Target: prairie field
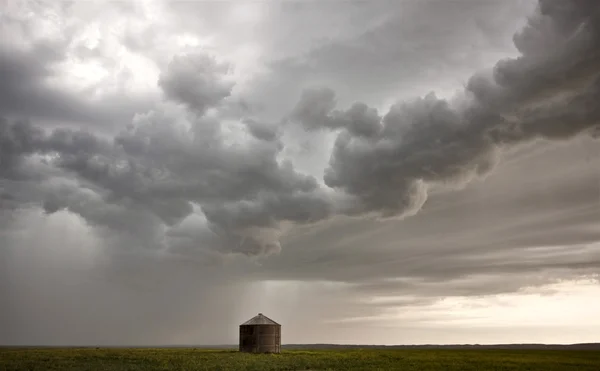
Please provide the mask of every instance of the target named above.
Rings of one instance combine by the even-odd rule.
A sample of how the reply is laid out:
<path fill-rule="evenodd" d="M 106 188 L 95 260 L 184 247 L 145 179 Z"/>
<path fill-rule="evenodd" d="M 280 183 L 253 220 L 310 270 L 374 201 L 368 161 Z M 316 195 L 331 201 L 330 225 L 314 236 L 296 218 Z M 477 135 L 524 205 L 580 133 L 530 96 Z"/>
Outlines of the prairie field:
<path fill-rule="evenodd" d="M 286 350 L 276 355 L 263 355 L 245 354 L 230 350 L 212 350 L 188 348 L 2 348 L 0 352 L 0 371 L 41 370 L 103 370 L 108 371 L 129 370 L 368 370 L 439 371 L 466 370 L 479 371 L 489 370 L 500 371 L 553 371 L 562 370 L 585 371 L 600 371 L 600 352 L 588 350 L 508 350 L 487 349 L 469 350 L 398 349 L 390 350 L 368 349 L 336 350 Z"/>

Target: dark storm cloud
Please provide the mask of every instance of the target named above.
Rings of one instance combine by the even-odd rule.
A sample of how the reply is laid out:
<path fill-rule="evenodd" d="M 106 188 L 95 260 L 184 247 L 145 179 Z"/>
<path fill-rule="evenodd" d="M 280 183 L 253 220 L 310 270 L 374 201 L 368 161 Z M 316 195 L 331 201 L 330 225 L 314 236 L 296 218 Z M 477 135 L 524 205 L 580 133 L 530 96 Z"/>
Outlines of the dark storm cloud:
<path fill-rule="evenodd" d="M 0 344 L 195 344 L 234 343 L 238 324 L 256 311 L 267 312 L 286 326 L 286 342 L 347 341 L 382 342 L 374 326 L 338 324 L 348 319 L 382 316 L 389 342 L 421 342 L 427 320 L 444 321 L 456 313 L 451 308 L 431 314 L 428 306 L 445 297 L 461 297 L 471 304 L 479 296 L 517 292 L 525 287 L 597 275 L 600 269 L 598 214 L 598 142 L 581 133 L 596 128 L 598 88 L 596 68 L 597 17 L 581 28 L 581 17 L 594 16 L 595 2 L 541 2 L 546 17 L 537 14 L 513 40 L 522 56 L 501 61 L 489 71 L 478 73 L 466 84 L 466 93 L 449 102 L 430 95 L 396 104 L 387 114 L 359 101 L 378 104 L 396 93 L 415 96 L 434 86 L 444 91 L 504 54 L 526 2 L 378 2 L 374 4 L 349 2 L 271 4 L 247 19 L 236 19 L 237 3 L 167 2 L 166 7 L 151 3 L 115 4 L 125 12 L 128 52 L 151 59 L 163 73 L 150 83 L 167 99 L 135 108 L 136 96 L 114 94 L 99 102 L 45 83 L 57 79 L 53 67 L 64 58 L 61 47 L 35 47 L 0 56 L 14 105 L 0 104 L 0 172 L 0 297 L 8 298 L 0 316 Z M 265 80 L 233 87 L 228 64 L 194 48 L 181 47 L 172 29 L 185 30 L 185 36 L 215 35 L 221 56 L 233 49 L 232 65 L 245 62 L 246 41 L 257 48 L 267 66 Z M 483 336 L 458 327 L 449 333 L 437 326 L 428 339 L 472 342 L 507 333 L 497 329 Z M 113 72 L 123 60 L 107 58 L 101 48 L 79 47 L 69 50 L 83 60 L 95 60 Z M 329 138 L 338 137 L 324 182 L 346 192 L 341 195 L 322 183 L 320 166 L 310 152 L 319 149 L 318 159 L 329 157 Z M 399 212 L 412 218 L 382 221 L 341 216 L 339 212 L 362 216 L 369 212 L 396 216 Z M 48 117 L 67 125 L 80 120 L 85 129 L 47 127 Z M 71 5 L 95 17 L 100 9 L 81 1 Z M 389 319 L 397 310 L 407 310 L 408 320 Z M 239 255 L 263 256 L 279 251 L 283 252 L 262 260 Z M 330 88 L 299 90 L 319 82 Z M 449 190 L 440 185 L 459 184 L 465 188 Z M 422 27 L 424 19 L 440 27 Z M 540 137 L 543 143 L 521 145 Z M 565 334 L 546 324 L 544 330 Z M 172 7 L 186 14 L 167 14 Z M 31 123 L 11 116 L 30 116 Z M 129 114 L 113 120 L 117 111 Z"/>
<path fill-rule="evenodd" d="M 151 221 L 153 214 L 167 225 L 176 224 L 193 211 L 190 202 L 198 202 L 217 231 L 227 241 L 223 249 L 256 253 L 263 250 L 262 245 L 278 249 L 278 243 L 261 228 L 278 229 L 280 221 L 308 222 L 326 217 L 329 213 L 329 203 L 324 195 L 319 194 L 315 179 L 298 173 L 288 164 L 279 165 L 274 158 L 278 150 L 276 144 L 261 141 L 237 151 L 218 142 L 218 137 L 208 138 L 202 135 L 178 138 L 167 124 L 153 131 L 154 122 L 140 125 L 137 131 L 122 134 L 114 144 L 95 137 L 91 134 L 63 129 L 57 129 L 47 134 L 41 130 L 23 122 L 9 123 L 4 120 L 1 128 L 3 149 L 2 173 L 19 172 L 27 173 L 24 160 L 28 154 L 57 155 L 48 161 L 56 167 L 76 176 L 83 185 L 88 184 L 94 191 L 79 190 L 70 186 L 48 186 L 44 206 L 47 212 L 66 208 L 97 224 L 120 230 L 132 227 L 131 223 L 142 226 L 144 220 Z M 150 211 L 146 218 L 133 218 L 130 223 L 122 223 L 136 212 Z M 198 145 L 207 140 L 213 140 L 213 146 Z M 120 212 L 125 214 L 121 217 L 116 216 Z"/>
<path fill-rule="evenodd" d="M 428 188 L 437 184 L 463 184 L 475 177 L 487 174 L 493 169 L 503 146 L 514 145 L 536 138 L 566 139 L 598 126 L 598 88 L 596 64 L 598 40 L 598 9 L 594 2 L 573 2 L 560 12 L 551 3 L 541 2 L 539 10 L 514 38 L 522 56 L 497 62 L 492 75 L 478 73 L 469 80 L 464 96 L 453 102 L 440 99 L 433 94 L 396 104 L 384 115 L 363 103 L 355 103 L 347 110 L 337 110 L 334 92 L 329 89 L 306 90 L 288 118 L 311 130 L 326 128 L 339 131 L 324 178 L 326 186 L 345 192 L 342 196 L 333 194 L 313 177 L 299 172 L 289 161 L 279 158 L 283 147 L 275 128 L 248 117 L 243 122 L 249 135 L 243 143 L 228 143 L 221 117 L 208 114 L 209 108 L 217 108 L 230 96 L 233 86 L 229 74 L 229 65 L 204 52 L 192 52 L 175 56 L 160 75 L 158 83 L 168 101 L 152 110 L 136 116 L 132 125 L 108 139 L 83 131 L 60 129 L 46 132 L 30 124 L 3 121 L 0 139 L 3 143 L 2 174 L 30 174 L 41 165 L 77 176 L 74 182 L 47 181 L 43 186 L 20 187 L 15 178 L 7 194 L 19 201 L 38 190 L 36 198 L 48 213 L 67 209 L 100 226 L 129 232 L 134 236 L 149 230 L 143 242 L 154 241 L 151 245 L 165 245 L 159 235 L 165 228 L 175 226 L 198 209 L 204 213 L 207 222 L 201 228 L 211 237 L 197 237 L 201 242 L 218 241 L 214 249 L 255 255 L 278 251 L 284 223 L 311 223 L 324 220 L 337 213 L 361 215 L 374 213 L 385 217 L 415 215 L 427 201 Z M 32 76 L 44 76 L 44 61 L 39 65 L 22 63 Z M 549 40 L 556 44 L 551 50 L 537 48 Z M 186 112 L 172 106 L 172 102 L 188 107 Z M 549 101 L 548 93 L 558 98 Z"/>
<path fill-rule="evenodd" d="M 319 128 L 342 129 L 336 140 L 330 162 L 324 178 L 326 184 L 354 196 L 356 202 L 348 207 L 347 214 L 374 213 L 384 217 L 412 215 L 420 209 L 426 200 L 428 184 L 460 184 L 491 172 L 498 160 L 499 151 L 506 145 L 514 145 L 538 138 L 567 139 L 584 132 L 592 132 L 598 128 L 600 115 L 596 102 L 599 98 L 600 76 L 598 65 L 600 34 L 600 9 L 596 2 L 550 2 L 542 1 L 537 12 L 524 29 L 515 35 L 515 43 L 522 55 L 516 58 L 499 61 L 493 69 L 493 78 L 479 72 L 469 80 L 462 101 L 450 102 L 438 98 L 432 93 L 414 100 L 396 103 L 383 118 L 364 104 L 357 103 L 347 110 L 336 110 L 333 92 L 327 89 L 305 91 L 290 118 L 310 129 Z M 538 46 L 554 43 L 552 49 Z"/>
<path fill-rule="evenodd" d="M 483 181 L 471 183 L 459 191 L 433 193 L 427 205 L 416 215 L 401 221 L 391 220 L 383 222 L 359 220 L 343 220 L 327 222 L 317 228 L 302 229 L 283 237 L 284 254 L 269 260 L 255 274 L 259 277 L 277 277 L 281 279 L 345 282 L 362 295 L 410 297 L 478 296 L 513 292 L 528 286 L 535 287 L 561 280 L 575 279 L 580 276 L 597 277 L 600 266 L 597 243 L 600 239 L 598 200 L 598 147 L 595 140 L 583 137 L 567 145 L 543 145 L 531 154 L 501 163 L 498 169 Z"/>
<path fill-rule="evenodd" d="M 61 128 L 46 132 L 28 123 L 3 120 L 0 133 L 4 152 L 2 164 L 3 173 L 15 172 L 28 173 L 25 160 L 34 155 L 51 156 L 41 161 L 75 176 L 80 186 L 89 187 L 89 191 L 77 189 L 77 184 L 52 184 L 37 188 L 42 195 L 44 211 L 51 213 L 65 208 L 80 215 L 93 224 L 141 236 L 144 242 L 159 246 L 162 242 L 152 240 L 160 230 L 159 223 L 172 227 L 193 212 L 192 202 L 200 205 L 208 220 L 208 233 L 217 237 L 202 240 L 217 242 L 212 248 L 249 254 L 267 253 L 279 250 L 280 223 L 286 221 L 302 223 L 320 220 L 330 215 L 331 209 L 327 195 L 320 190 L 315 179 L 297 172 L 289 161 L 278 162 L 277 157 L 282 147 L 265 126 L 251 123 L 249 130 L 255 137 L 240 145 L 226 144 L 222 136 L 219 119 L 203 116 L 206 109 L 217 105 L 228 96 L 229 84 L 220 80 L 228 72 L 207 55 L 194 55 L 177 56 L 159 80 L 167 97 L 190 108 L 190 113 L 169 110 L 168 106 L 137 116 L 134 124 L 110 140 L 87 132 Z M 197 73 L 201 74 L 190 84 L 189 79 Z"/>

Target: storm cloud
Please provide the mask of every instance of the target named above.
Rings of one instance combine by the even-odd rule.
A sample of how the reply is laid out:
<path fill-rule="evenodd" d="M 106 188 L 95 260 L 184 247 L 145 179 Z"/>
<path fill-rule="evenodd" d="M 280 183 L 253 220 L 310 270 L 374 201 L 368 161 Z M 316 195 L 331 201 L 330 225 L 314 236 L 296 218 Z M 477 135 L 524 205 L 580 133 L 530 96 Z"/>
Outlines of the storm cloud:
<path fill-rule="evenodd" d="M 467 82 L 466 90 L 451 102 L 437 97 L 431 93 L 422 98 L 394 104 L 385 115 L 379 116 L 376 110 L 362 103 L 356 103 L 346 110 L 335 110 L 335 96 L 331 89 L 312 89 L 304 92 L 290 117 L 310 130 L 325 128 L 339 131 L 324 179 L 328 186 L 342 190 L 355 197 L 354 203 L 348 207 L 348 214 L 376 213 L 383 217 L 414 215 L 427 200 L 428 184 L 463 184 L 475 177 L 488 174 L 499 160 L 502 149 L 538 139 L 566 140 L 584 132 L 595 135 L 600 124 L 597 104 L 600 82 L 598 63 L 600 13 L 596 4 L 591 2 L 560 2 L 542 1 L 524 29 L 514 35 L 515 44 L 521 53 L 520 57 L 499 61 L 490 72 L 482 72 L 475 75 Z"/>
<path fill-rule="evenodd" d="M 339 131 L 322 185 L 314 177 L 297 172 L 291 162 L 277 159 L 283 146 L 273 131 L 251 119 L 243 126 L 251 137 L 232 138 L 223 132 L 222 118 L 206 113 L 231 95 L 234 83 L 228 75 L 229 65 L 204 52 L 175 55 L 157 81 L 167 101 L 152 111 L 137 115 L 130 126 L 111 139 L 102 139 L 86 132 L 57 129 L 47 134 L 32 124 L 3 121 L 3 173 L 15 173 L 17 164 L 30 155 L 56 155 L 45 162 L 73 175 L 83 184 L 90 184 L 106 205 L 127 203 L 151 220 L 158 220 L 166 226 L 174 226 L 193 212 L 193 205 L 197 205 L 206 217 L 208 230 L 222 239 L 219 250 L 258 254 L 278 251 L 283 222 L 308 223 L 326 219 L 336 212 L 352 215 L 375 214 L 385 217 L 415 215 L 427 200 L 427 189 L 433 184 L 459 185 L 493 170 L 504 148 L 539 138 L 566 139 L 598 127 L 598 108 L 594 103 L 598 97 L 598 10 L 593 2 L 571 2 L 569 6 L 542 1 L 524 29 L 513 37 L 521 56 L 497 62 L 491 73 L 481 72 L 470 78 L 464 91 L 452 102 L 437 98 L 434 94 L 394 104 L 385 116 L 363 103 L 356 103 L 346 110 L 337 110 L 334 91 L 324 88 L 305 91 L 289 118 L 310 130 L 321 128 Z M 56 192 L 48 195 L 43 202 L 47 213 L 70 207 L 69 202 Z M 550 42 L 554 48 L 539 48 Z M 343 191 L 337 197 L 332 190 Z M 185 104 L 183 111 L 176 104 Z"/>
<path fill-rule="evenodd" d="M 560 285 L 584 279 L 597 283 L 600 258 L 598 251 L 598 138 L 600 134 L 600 6 L 593 0 L 554 1 L 460 2 L 451 6 L 434 2 L 323 3 L 189 3 L 153 1 L 141 3 L 12 3 L 1 17 L 0 58 L 0 298 L 11 298 L 0 320 L 0 343 L 123 344 L 233 341 L 230 335 L 208 336 L 220 327 L 246 319 L 248 309 L 266 312 L 287 324 L 293 341 L 324 341 L 343 341 L 362 334 L 360 324 L 405 318 L 402 331 L 418 341 L 436 341 L 460 310 L 444 306 L 445 299 L 494 306 L 496 298 L 520 295 L 528 288 L 550 295 L 570 290 Z M 372 342 L 397 341 L 373 327 Z M 421 25 L 425 17 L 440 26 L 425 30 Z M 445 334 L 449 342 L 466 338 L 467 331 L 459 335 Z"/>

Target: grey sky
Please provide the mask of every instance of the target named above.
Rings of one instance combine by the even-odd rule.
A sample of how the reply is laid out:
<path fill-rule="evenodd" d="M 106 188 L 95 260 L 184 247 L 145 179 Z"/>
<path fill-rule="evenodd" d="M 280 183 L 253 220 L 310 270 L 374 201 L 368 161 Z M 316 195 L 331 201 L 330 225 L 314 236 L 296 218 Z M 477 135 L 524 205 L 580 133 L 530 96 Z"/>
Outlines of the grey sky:
<path fill-rule="evenodd" d="M 600 329 L 594 310 L 599 309 L 600 225 L 600 112 L 597 105 L 600 90 L 600 7 L 596 1 L 520 1 L 192 2 L 154 1 L 142 2 L 7 2 L 0 13 L 0 118 L 0 295 L 7 304 L 0 318 L 0 344 L 208 344 L 236 342 L 237 324 L 260 311 L 284 324 L 284 342 L 394 343 L 595 342 L 591 329 Z"/>

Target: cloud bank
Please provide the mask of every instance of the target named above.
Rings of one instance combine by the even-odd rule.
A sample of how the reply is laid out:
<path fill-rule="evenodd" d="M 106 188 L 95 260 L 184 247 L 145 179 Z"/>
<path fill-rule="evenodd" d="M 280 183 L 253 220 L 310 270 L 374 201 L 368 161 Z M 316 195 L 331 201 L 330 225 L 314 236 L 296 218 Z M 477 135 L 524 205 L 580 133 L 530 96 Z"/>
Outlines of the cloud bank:
<path fill-rule="evenodd" d="M 306 89 L 284 122 L 312 131 L 323 129 L 337 133 L 330 160 L 322 179 L 300 172 L 280 154 L 284 146 L 274 125 L 250 118 L 237 122 L 222 118 L 218 112 L 227 102 L 235 86 L 230 74 L 230 66 L 204 50 L 176 55 L 157 79 L 165 100 L 147 112 L 135 114 L 131 124 L 114 135 L 103 136 L 84 130 L 64 128 L 49 129 L 23 120 L 3 118 L 0 124 L 1 168 L 3 196 L 12 209 L 38 203 L 48 214 L 64 209 L 82 216 L 89 224 L 140 240 L 136 245 L 176 251 L 179 224 L 196 212 L 205 219 L 187 239 L 201 249 L 259 255 L 280 251 L 280 239 L 286 225 L 318 222 L 340 214 L 356 216 L 401 217 L 417 214 L 426 202 L 431 185 L 459 186 L 493 171 L 504 149 L 537 139 L 565 140 L 581 134 L 598 135 L 599 126 L 598 93 L 600 88 L 598 7 L 595 1 L 541 1 L 524 28 L 513 37 L 520 56 L 501 60 L 490 70 L 475 73 L 453 100 L 438 99 L 435 94 L 396 103 L 384 114 L 360 101 L 345 109 L 336 109 L 335 93 L 329 88 Z M 33 86 L 46 68 L 60 57 L 60 46 L 54 46 L 51 53 L 33 44 L 25 53 L 39 55 L 38 66 L 19 64 L 20 74 L 12 71 L 2 96 L 30 102 L 28 95 L 18 98 L 25 86 Z M 26 83 L 21 75 L 33 80 Z"/>
<path fill-rule="evenodd" d="M 258 311 L 266 313 L 285 325 L 284 342 L 400 343 L 596 341 L 600 227 L 598 175 L 598 6 L 595 1 L 383 1 L 375 3 L 345 2 L 178 2 L 155 0 L 142 2 L 9 2 L 0 15 L 0 111 L 0 300 L 6 304 L 0 316 L 0 344 L 198 344 L 235 343 L 237 325 Z"/>

